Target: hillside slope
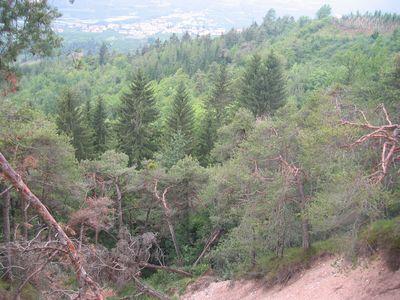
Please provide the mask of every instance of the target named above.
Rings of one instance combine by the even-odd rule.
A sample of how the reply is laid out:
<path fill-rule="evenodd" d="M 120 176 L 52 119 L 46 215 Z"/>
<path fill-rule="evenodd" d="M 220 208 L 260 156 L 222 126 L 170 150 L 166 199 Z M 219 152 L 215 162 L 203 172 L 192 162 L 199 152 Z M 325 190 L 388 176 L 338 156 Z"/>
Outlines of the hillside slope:
<path fill-rule="evenodd" d="M 285 286 L 276 286 L 268 290 L 263 283 L 254 281 L 227 281 L 213 282 L 209 284 L 204 284 L 199 290 L 195 290 L 194 286 L 189 287 L 187 293 L 180 299 L 185 300 L 204 300 L 202 299 L 217 300 L 223 299 L 236 300 L 242 299 L 251 300 L 271 299 L 278 300 L 287 300 L 291 299 L 306 300 L 322 299 L 337 300 L 353 299 L 384 300 L 389 300 L 400 299 L 400 270 L 394 273 L 387 269 L 380 259 L 361 265 L 354 269 L 343 264 L 343 261 L 337 258 L 329 258 L 318 262 L 310 269 L 304 272 Z"/>

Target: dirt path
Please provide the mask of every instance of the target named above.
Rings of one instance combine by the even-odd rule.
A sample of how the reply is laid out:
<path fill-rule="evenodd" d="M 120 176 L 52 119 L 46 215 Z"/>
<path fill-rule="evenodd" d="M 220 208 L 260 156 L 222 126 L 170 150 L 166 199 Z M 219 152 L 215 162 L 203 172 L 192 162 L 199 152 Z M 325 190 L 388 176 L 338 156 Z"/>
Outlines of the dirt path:
<path fill-rule="evenodd" d="M 209 282 L 211 278 L 201 278 L 199 282 L 188 288 L 188 292 L 180 299 L 185 300 L 249 300 L 258 299 L 295 300 L 357 300 L 361 299 L 368 300 L 396 300 L 400 299 L 400 270 L 394 273 L 388 270 L 379 259 L 354 269 L 342 266 L 342 261 L 337 259 L 329 258 L 317 263 L 310 269 L 300 274 L 298 278 L 288 283 L 285 287 L 277 286 L 271 289 L 266 289 L 262 283 L 253 281 L 239 281 L 235 282 L 231 281 Z"/>

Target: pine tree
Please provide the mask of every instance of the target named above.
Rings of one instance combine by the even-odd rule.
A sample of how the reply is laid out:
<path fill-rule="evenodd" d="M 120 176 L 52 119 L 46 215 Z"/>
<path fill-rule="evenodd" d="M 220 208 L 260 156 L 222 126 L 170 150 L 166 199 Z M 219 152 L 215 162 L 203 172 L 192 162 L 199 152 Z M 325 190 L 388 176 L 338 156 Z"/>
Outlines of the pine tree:
<path fill-rule="evenodd" d="M 154 131 L 151 125 L 158 116 L 158 112 L 155 106 L 155 102 L 152 89 L 149 82 L 140 69 L 135 75 L 133 81 L 130 86 L 129 92 L 124 94 L 121 99 L 121 105 L 119 111 L 119 119 L 117 129 L 120 149 L 129 156 L 129 164 L 140 166 L 143 159 L 151 158 L 156 148 L 154 141 Z"/>
<path fill-rule="evenodd" d="M 173 166 L 180 160 L 184 158 L 187 153 L 188 142 L 183 135 L 179 129 L 176 133 L 171 136 L 169 140 L 165 145 L 163 149 L 158 158 L 158 159 L 165 168 L 169 169 Z"/>
<path fill-rule="evenodd" d="M 167 120 L 168 131 L 167 133 L 170 138 L 180 132 L 183 136 L 187 142 L 187 153 L 188 155 L 193 148 L 194 138 L 193 134 L 194 126 L 194 112 L 189 100 L 189 97 L 184 84 L 181 82 L 178 86 L 172 105 L 172 109 L 169 116 Z"/>
<path fill-rule="evenodd" d="M 93 150 L 92 145 L 92 137 L 90 129 L 87 127 L 84 114 L 79 106 L 79 95 L 70 89 L 66 89 L 62 94 L 59 100 L 58 105 L 57 125 L 60 131 L 64 133 L 71 138 L 71 142 L 75 149 L 75 155 L 78 160 L 87 159 L 92 157 Z"/>
<path fill-rule="evenodd" d="M 96 105 L 94 109 L 92 121 L 92 125 L 94 132 L 94 151 L 99 154 L 100 154 L 106 151 L 107 127 L 106 121 L 107 115 L 104 102 L 102 97 L 99 97 L 97 101 Z"/>
<path fill-rule="evenodd" d="M 255 116 L 261 116 L 267 114 L 272 114 L 275 110 L 284 105 L 285 95 L 285 82 L 280 61 L 272 52 L 268 57 L 266 62 L 263 61 L 259 55 L 254 55 L 245 72 L 242 81 L 242 90 L 240 99 L 243 105 L 251 111 L 252 111 Z"/>

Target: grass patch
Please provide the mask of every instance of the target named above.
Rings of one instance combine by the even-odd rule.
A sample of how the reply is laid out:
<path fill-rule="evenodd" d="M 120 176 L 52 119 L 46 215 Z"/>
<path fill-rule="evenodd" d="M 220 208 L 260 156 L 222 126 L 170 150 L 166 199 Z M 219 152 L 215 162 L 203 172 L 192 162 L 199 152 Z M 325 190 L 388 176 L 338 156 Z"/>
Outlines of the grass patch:
<path fill-rule="evenodd" d="M 266 278 L 266 281 L 270 284 L 283 284 L 290 280 L 295 275 L 303 270 L 308 269 L 315 260 L 325 255 L 330 255 L 338 253 L 341 251 L 340 245 L 342 244 L 337 237 L 323 241 L 319 241 L 315 243 L 307 250 L 297 247 L 286 249 L 282 257 L 277 257 L 274 253 L 269 253 L 258 258 L 256 265 L 248 274 L 251 277 L 255 277 Z"/>
<path fill-rule="evenodd" d="M 147 285 L 156 290 L 172 297 L 172 299 L 178 299 L 180 295 L 184 293 L 188 284 L 192 283 L 199 277 L 205 273 L 210 268 L 208 264 L 199 264 L 195 268 L 185 271 L 190 271 L 193 275 L 193 277 L 184 277 L 178 274 L 173 273 L 162 270 L 158 270 L 150 276 L 146 278 L 142 278 L 143 282 Z M 125 287 L 118 292 L 118 297 L 110 298 L 110 300 L 114 299 L 118 299 L 138 294 L 139 292 L 133 282 L 123 286 Z M 139 299 L 144 300 L 153 299 L 145 295 L 141 294 L 134 299 Z"/>
<path fill-rule="evenodd" d="M 376 252 L 380 251 L 387 266 L 390 270 L 395 271 L 400 268 L 400 217 L 388 220 L 380 220 L 373 223 L 367 227 L 361 232 L 359 240 L 358 251 L 361 254 L 371 255 Z"/>

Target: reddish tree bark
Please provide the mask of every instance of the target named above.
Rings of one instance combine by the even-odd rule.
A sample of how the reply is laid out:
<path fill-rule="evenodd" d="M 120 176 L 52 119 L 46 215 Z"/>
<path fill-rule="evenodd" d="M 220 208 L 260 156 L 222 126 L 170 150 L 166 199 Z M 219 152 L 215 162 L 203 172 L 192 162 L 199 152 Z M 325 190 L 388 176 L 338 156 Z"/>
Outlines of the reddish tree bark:
<path fill-rule="evenodd" d="M 372 183 L 377 184 L 381 182 L 387 175 L 394 162 L 400 160 L 400 156 L 398 154 L 400 151 L 400 124 L 393 124 L 389 115 L 384 105 L 382 103 L 380 107 L 385 118 L 386 125 L 372 125 L 368 120 L 363 112 L 357 109 L 356 112 L 360 113 L 364 123 L 356 123 L 343 120 L 342 125 L 351 126 L 369 131 L 354 142 L 346 146 L 351 148 L 372 140 L 377 140 L 381 148 L 381 160 L 379 169 L 370 175 L 370 179 Z"/>
<path fill-rule="evenodd" d="M 9 181 L 20 194 L 25 201 L 32 207 L 45 222 L 57 232 L 57 235 L 60 242 L 65 248 L 75 271 L 79 287 L 79 292 L 78 299 L 91 299 L 102 300 L 104 299 L 102 295 L 101 290 L 97 283 L 93 281 L 84 268 L 83 268 L 80 257 L 74 245 L 62 228 L 42 203 L 30 190 L 21 178 L 10 165 L 1 152 L 0 153 L 0 170 L 2 175 L 6 181 Z"/>

